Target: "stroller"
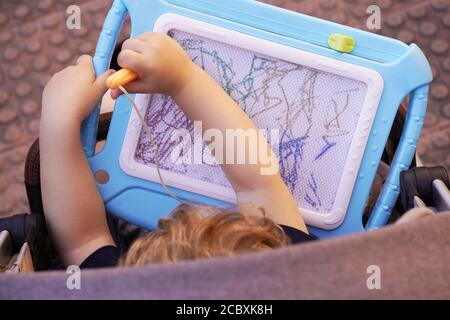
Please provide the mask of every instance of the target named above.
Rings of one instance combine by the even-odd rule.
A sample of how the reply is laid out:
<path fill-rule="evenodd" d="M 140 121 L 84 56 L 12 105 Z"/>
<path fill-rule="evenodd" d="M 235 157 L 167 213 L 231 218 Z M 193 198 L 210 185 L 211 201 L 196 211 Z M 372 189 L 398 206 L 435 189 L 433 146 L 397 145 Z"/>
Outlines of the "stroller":
<path fill-rule="evenodd" d="M 6 259 L 14 260 L 7 273 L 0 275 L 0 297 L 13 299 L 24 298 L 38 299 L 44 298 L 122 299 L 126 298 L 173 299 L 187 298 L 192 299 L 281 299 L 366 298 L 370 299 L 411 298 L 449 298 L 450 289 L 445 275 L 450 271 L 449 255 L 440 255 L 445 251 L 450 240 L 450 214 L 441 214 L 406 225 L 389 226 L 379 231 L 301 245 L 262 254 L 252 254 L 231 259 L 220 258 L 209 261 L 182 262 L 162 268 L 158 266 L 149 266 L 141 268 L 105 269 L 84 272 L 83 281 L 83 290 L 67 290 L 66 285 L 67 274 L 63 271 L 46 229 L 40 189 L 39 158 L 39 146 L 37 140 L 29 150 L 25 167 L 25 182 L 31 213 L 0 220 L 0 244 L 1 248 L 0 263 L 7 265 Z M 438 211 L 450 211 L 449 177 L 444 167 L 416 167 L 402 172 L 400 198 L 388 223 L 393 224 L 408 210 L 415 207 L 426 206 Z M 380 168 L 365 212 L 370 212 L 379 191 L 384 181 L 383 166 L 390 165 L 403 125 L 405 109 L 400 108 L 383 157 L 383 164 Z M 108 215 L 109 225 L 116 242 L 122 251 L 126 251 L 130 244 L 145 231 L 140 228 Z M 382 290 L 368 290 L 366 284 L 368 267 L 374 264 L 379 265 L 383 273 Z M 106 140 L 112 113 L 100 115 L 98 141 Z M 28 273 L 34 269 L 40 273 Z M 284 290 L 277 290 L 281 285 Z"/>

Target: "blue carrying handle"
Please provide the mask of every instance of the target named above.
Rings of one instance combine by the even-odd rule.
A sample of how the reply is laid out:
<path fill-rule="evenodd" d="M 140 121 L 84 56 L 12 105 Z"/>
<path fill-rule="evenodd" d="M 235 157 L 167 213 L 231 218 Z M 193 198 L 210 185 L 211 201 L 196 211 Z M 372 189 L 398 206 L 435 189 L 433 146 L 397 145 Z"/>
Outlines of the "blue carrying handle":
<path fill-rule="evenodd" d="M 127 9 L 122 0 L 114 0 L 111 8 L 104 22 L 103 28 L 100 34 L 93 62 L 95 73 L 97 77 L 108 70 L 117 40 L 121 29 L 127 15 Z M 100 102 L 91 114 L 83 122 L 81 128 L 81 140 L 84 151 L 87 157 L 92 157 L 95 153 L 96 140 L 97 133 L 98 121 L 100 110 Z"/>
<path fill-rule="evenodd" d="M 390 172 L 379 197 L 366 226 L 366 230 L 374 230 L 386 225 L 400 193 L 400 173 L 405 170 L 409 169 L 411 163 L 416 151 L 416 146 L 421 134 L 427 110 L 428 100 L 429 85 L 425 85 L 414 90 L 411 94 L 406 120 L 403 132 L 392 163 Z"/>

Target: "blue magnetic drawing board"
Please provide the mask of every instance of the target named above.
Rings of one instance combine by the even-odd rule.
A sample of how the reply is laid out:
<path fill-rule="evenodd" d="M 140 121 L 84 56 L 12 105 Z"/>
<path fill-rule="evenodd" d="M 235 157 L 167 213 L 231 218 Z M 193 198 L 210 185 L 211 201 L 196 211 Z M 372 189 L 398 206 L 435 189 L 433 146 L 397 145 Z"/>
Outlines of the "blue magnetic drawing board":
<path fill-rule="evenodd" d="M 406 95 L 411 94 L 407 124 L 390 175 L 366 229 L 374 229 L 384 225 L 397 198 L 399 173 L 408 167 L 412 159 L 423 122 L 427 104 L 428 85 L 432 79 L 429 65 L 419 48 L 414 45 L 408 46 L 398 41 L 251 1 L 138 1 L 116 0 L 106 20 L 94 60 L 97 74 L 107 68 L 116 38 L 126 14 L 131 16 L 133 37 L 147 31 L 165 32 L 182 45 L 190 57 L 219 83 L 253 120 L 260 129 L 266 130 L 268 139 L 279 158 L 280 171 L 313 233 L 321 238 L 362 231 L 362 212 L 399 103 Z M 95 131 L 98 114 L 94 113 L 84 123 L 82 141 L 94 172 L 101 170 L 107 171 L 110 178 L 107 183 L 98 185 L 109 212 L 146 228 L 154 228 L 158 220 L 176 207 L 176 201 L 165 195 L 156 174 L 154 154 L 129 103 L 122 98 L 117 103 L 106 145 L 101 153 L 94 156 Z M 198 138 L 192 124 L 170 98 L 162 95 L 136 95 L 136 101 L 143 111 L 161 150 L 160 159 L 165 180 L 179 198 L 223 207 L 236 201 L 233 192 L 221 169 L 214 161 L 208 164 L 193 164 L 173 161 L 174 150 L 177 146 L 172 135 L 183 128 L 194 142 Z M 329 47 L 327 38 L 336 33 L 352 37 L 357 45 L 351 53 L 336 52 Z M 200 152 L 212 158 L 207 148 L 200 143 Z"/>

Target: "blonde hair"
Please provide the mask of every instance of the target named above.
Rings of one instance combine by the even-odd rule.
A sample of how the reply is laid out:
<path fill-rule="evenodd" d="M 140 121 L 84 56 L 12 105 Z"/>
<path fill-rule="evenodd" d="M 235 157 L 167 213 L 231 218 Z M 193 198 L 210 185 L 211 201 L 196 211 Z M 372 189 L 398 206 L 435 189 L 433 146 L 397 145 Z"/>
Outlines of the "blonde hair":
<path fill-rule="evenodd" d="M 260 214 L 249 213 L 242 210 L 228 211 L 221 211 L 213 207 L 181 205 L 168 218 L 159 220 L 159 229 L 148 233 L 135 241 L 126 255 L 119 262 L 119 266 L 140 266 L 153 263 L 173 262 L 201 258 L 209 258 L 217 256 L 233 256 L 249 252 L 267 250 L 288 245 L 290 241 L 282 229 L 271 220 Z"/>

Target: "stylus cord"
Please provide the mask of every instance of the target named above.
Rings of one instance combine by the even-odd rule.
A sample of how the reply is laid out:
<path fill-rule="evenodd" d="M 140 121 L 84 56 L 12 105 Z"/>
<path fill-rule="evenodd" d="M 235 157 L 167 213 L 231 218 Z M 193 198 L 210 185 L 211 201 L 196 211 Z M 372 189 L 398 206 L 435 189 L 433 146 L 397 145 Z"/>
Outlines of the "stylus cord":
<path fill-rule="evenodd" d="M 154 150 L 154 156 L 156 169 L 162 186 L 165 192 L 172 198 L 182 204 L 186 203 L 186 202 L 177 197 L 174 193 L 170 191 L 165 182 L 162 176 L 159 155 L 159 146 L 155 142 L 152 134 L 150 128 L 146 122 L 144 117 L 133 99 L 128 92 L 123 86 L 117 87 L 120 89 L 130 102 L 137 114 L 147 136 Z"/>

